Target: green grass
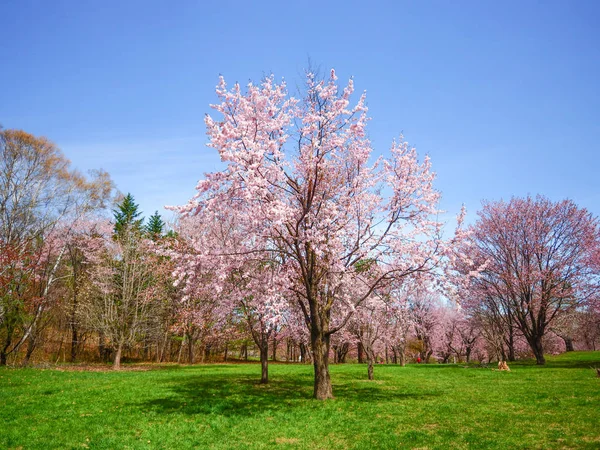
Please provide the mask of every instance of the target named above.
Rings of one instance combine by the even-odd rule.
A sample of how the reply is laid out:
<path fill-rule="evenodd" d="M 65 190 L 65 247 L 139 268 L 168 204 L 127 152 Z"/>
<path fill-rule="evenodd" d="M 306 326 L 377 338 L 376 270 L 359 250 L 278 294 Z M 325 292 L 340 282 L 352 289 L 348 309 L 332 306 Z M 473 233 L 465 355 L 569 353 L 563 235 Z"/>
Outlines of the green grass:
<path fill-rule="evenodd" d="M 567 354 L 549 359 L 547 367 L 537 367 L 531 363 L 512 364 L 510 373 L 451 365 L 376 366 L 375 381 L 366 381 L 366 365 L 337 365 L 331 367 L 335 399 L 324 402 L 312 400 L 312 366 L 276 364 L 270 367 L 271 382 L 267 387 L 255 384 L 261 367 L 254 364 L 161 367 L 151 371 L 90 372 L 26 369 L 0 369 L 0 448 L 46 449 L 57 448 L 162 448 L 166 449 L 209 448 L 326 448 L 415 448 L 600 448 L 600 381 L 589 366 L 600 366 L 600 352 Z"/>

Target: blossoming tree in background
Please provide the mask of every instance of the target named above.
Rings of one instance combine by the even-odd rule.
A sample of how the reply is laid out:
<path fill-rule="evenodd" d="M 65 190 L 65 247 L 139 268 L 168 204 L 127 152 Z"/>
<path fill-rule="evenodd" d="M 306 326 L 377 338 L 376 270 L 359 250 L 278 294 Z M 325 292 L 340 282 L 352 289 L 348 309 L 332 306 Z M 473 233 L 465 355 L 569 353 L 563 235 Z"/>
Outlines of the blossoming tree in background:
<path fill-rule="evenodd" d="M 554 202 L 541 196 L 486 203 L 479 215 L 479 221 L 472 227 L 467 250 L 472 263 L 485 267 L 478 276 L 470 278 L 469 295 L 465 296 L 468 306 L 488 313 L 496 319 L 492 322 L 506 329 L 499 334 L 506 334 L 516 328 L 529 345 L 539 365 L 545 363 L 543 339 L 553 324 L 558 326 L 561 316 L 565 319 L 578 308 L 594 306 L 600 290 L 600 272 L 597 260 L 600 250 L 600 223 L 587 210 L 578 207 L 570 200 Z M 461 272 L 465 273 L 471 269 L 463 265 Z"/>

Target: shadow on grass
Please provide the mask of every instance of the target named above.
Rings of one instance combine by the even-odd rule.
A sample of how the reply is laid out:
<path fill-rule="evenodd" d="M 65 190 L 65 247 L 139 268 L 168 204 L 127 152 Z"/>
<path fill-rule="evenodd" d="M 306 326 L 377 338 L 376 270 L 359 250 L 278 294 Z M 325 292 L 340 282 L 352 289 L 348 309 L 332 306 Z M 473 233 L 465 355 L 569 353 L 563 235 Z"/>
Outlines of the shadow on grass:
<path fill-rule="evenodd" d="M 288 410 L 297 407 L 308 407 L 312 402 L 313 381 L 311 377 L 286 374 L 284 379 L 274 378 L 266 385 L 258 384 L 256 378 L 233 373 L 231 376 L 212 376 L 208 379 L 200 376 L 164 380 L 170 392 L 162 398 L 154 399 L 138 404 L 141 409 L 163 414 L 207 415 L 217 414 L 228 417 L 237 416 L 249 416 Z M 441 396 L 443 392 L 433 391 L 403 392 L 392 391 L 377 383 L 357 380 L 353 383 L 336 384 L 334 379 L 333 388 L 336 401 L 351 402 L 400 402 L 404 400 L 422 400 Z"/>
<path fill-rule="evenodd" d="M 257 381 L 257 374 L 239 373 L 240 366 L 235 364 L 219 364 L 217 373 L 214 365 L 179 366 L 177 371 L 178 375 L 161 379 L 158 388 L 160 397 L 134 404 L 141 409 L 159 414 L 210 415 L 219 415 L 227 417 L 246 417 L 288 411 L 292 408 L 310 408 L 320 403 L 312 400 L 313 380 L 309 365 L 303 373 L 285 370 L 272 375 L 268 385 L 260 385 Z M 422 364 L 405 368 L 397 366 L 382 366 L 383 371 L 375 370 L 376 381 L 366 381 L 366 366 L 356 366 L 340 373 L 332 366 L 333 391 L 337 402 L 352 404 L 379 402 L 383 404 L 417 400 L 421 402 L 436 399 L 444 395 L 444 388 L 422 383 L 418 385 L 405 385 L 397 389 L 394 383 L 395 374 L 410 369 L 422 374 L 431 373 L 433 379 L 437 379 L 435 372 L 463 371 L 465 366 L 450 364 Z M 537 366 L 534 360 L 510 363 L 511 367 L 528 370 L 569 369 L 586 369 L 599 363 L 594 362 L 600 354 L 587 355 L 585 360 L 580 357 L 549 359 L 547 366 Z"/>

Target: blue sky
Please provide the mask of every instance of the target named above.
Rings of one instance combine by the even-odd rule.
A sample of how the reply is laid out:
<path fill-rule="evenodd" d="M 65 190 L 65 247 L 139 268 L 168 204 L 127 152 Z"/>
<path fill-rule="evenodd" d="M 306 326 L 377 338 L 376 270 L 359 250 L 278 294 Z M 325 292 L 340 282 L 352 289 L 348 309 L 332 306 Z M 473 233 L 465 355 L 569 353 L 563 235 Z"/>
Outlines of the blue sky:
<path fill-rule="evenodd" d="M 205 147 L 204 113 L 208 112 L 219 73 L 230 82 L 256 80 L 271 72 L 286 79 L 291 88 L 300 82 L 309 58 L 326 70 L 334 66 L 341 81 L 353 75 L 357 91 L 366 90 L 371 121 L 368 129 L 377 154 L 386 152 L 392 139 L 401 134 L 423 154 L 430 154 L 443 196 L 442 207 L 455 214 L 464 202 L 473 217 L 482 200 L 541 193 L 553 199 L 570 198 L 600 216 L 600 85 L 600 3 L 592 1 L 445 2 L 365 2 L 103 1 L 54 1 L 0 0 L 0 87 L 0 123 L 6 128 L 19 128 L 52 139 L 81 171 L 101 167 L 109 171 L 121 191 L 133 193 L 147 217 L 165 204 L 183 204 L 193 195 L 195 184 L 203 173 L 220 167 L 216 152 Z"/>

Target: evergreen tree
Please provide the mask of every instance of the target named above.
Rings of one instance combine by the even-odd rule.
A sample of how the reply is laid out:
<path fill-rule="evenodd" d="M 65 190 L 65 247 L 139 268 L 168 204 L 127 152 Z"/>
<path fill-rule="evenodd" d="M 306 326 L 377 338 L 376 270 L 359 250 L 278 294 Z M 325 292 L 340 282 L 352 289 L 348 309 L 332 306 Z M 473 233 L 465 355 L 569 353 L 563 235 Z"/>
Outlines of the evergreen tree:
<path fill-rule="evenodd" d="M 142 213 L 139 209 L 139 205 L 136 204 L 132 195 L 129 192 L 113 212 L 115 220 L 114 230 L 115 236 L 123 236 L 124 232 L 128 229 L 131 231 L 140 232 L 142 231 L 143 218 L 139 219 Z"/>
<path fill-rule="evenodd" d="M 151 239 L 155 241 L 162 237 L 165 225 L 165 224 L 157 210 L 150 218 L 145 228 L 147 233 Z"/>
<path fill-rule="evenodd" d="M 170 239 L 174 239 L 178 237 L 179 235 L 177 232 L 171 229 L 166 232 L 165 237 L 169 238 Z"/>

